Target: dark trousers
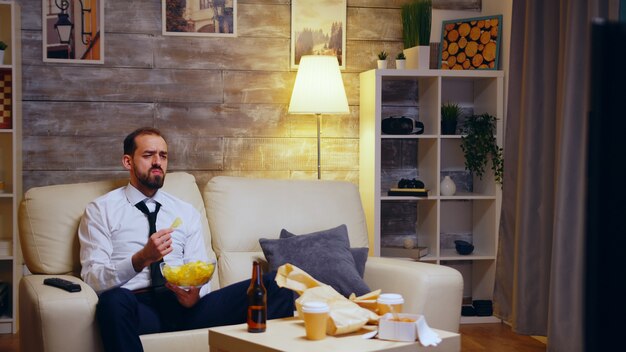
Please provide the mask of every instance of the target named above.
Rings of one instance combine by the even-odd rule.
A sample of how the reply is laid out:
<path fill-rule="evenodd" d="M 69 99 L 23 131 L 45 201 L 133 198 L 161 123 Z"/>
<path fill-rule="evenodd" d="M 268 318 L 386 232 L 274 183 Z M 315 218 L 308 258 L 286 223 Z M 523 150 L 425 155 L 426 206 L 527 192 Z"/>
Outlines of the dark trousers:
<path fill-rule="evenodd" d="M 186 330 L 244 323 L 247 318 L 247 297 L 246 292 L 249 285 L 249 279 L 211 292 L 203 297 L 191 308 L 185 308 L 179 304 L 174 293 L 165 288 L 156 292 L 135 293 L 123 288 L 112 289 L 101 294 L 97 306 L 96 314 L 104 346 L 106 351 L 144 351 L 138 335 L 154 333 Z M 275 273 L 269 273 L 264 276 L 264 284 L 267 290 L 267 300 L 268 304 L 267 313 L 268 319 L 288 317 L 293 315 L 294 307 L 294 293 L 290 290 L 278 287 L 275 282 Z"/>

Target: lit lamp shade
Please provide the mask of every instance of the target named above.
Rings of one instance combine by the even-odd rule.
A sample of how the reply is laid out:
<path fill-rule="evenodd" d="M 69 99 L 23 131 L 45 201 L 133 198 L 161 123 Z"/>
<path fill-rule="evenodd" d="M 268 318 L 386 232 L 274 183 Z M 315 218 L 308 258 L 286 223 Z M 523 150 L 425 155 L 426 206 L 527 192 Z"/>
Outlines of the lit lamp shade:
<path fill-rule="evenodd" d="M 337 58 L 333 56 L 308 55 L 301 58 L 293 90 L 288 112 L 292 114 L 334 114 L 349 113 L 349 108 Z"/>

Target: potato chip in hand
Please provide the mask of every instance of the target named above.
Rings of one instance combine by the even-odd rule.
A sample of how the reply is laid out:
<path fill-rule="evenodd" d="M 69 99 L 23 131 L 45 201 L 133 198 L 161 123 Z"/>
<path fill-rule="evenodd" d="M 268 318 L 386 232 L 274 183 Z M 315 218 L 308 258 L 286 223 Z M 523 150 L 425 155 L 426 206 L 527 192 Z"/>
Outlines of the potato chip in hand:
<path fill-rule="evenodd" d="M 174 229 L 178 227 L 182 224 L 182 219 L 180 217 L 176 217 L 176 218 L 172 224 L 170 224 L 172 225 L 169 227 Z"/>

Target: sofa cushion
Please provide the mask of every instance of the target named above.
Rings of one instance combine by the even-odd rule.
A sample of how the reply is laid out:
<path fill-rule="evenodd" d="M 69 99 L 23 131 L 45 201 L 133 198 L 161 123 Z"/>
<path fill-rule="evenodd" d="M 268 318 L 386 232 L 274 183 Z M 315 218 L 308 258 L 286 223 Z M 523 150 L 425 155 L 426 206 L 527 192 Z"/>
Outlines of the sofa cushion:
<path fill-rule="evenodd" d="M 366 247 L 361 247 L 359 248 L 349 248 L 355 262 L 355 267 L 361 278 L 363 278 L 365 269 L 366 262 L 368 255 L 369 249 Z M 282 229 L 279 237 L 280 239 L 294 237 L 296 235 L 286 230 L 287 229 Z M 316 232 L 312 234 L 320 233 Z"/>
<path fill-rule="evenodd" d="M 290 263 L 302 269 L 319 281 L 329 285 L 346 297 L 353 293 L 359 296 L 371 291 L 363 280 L 356 269 L 355 262 L 350 251 L 350 246 L 347 228 L 344 224 L 334 228 L 309 234 L 280 239 L 269 239 L 261 238 L 259 242 L 267 260 L 271 271 L 275 271 L 283 264 Z"/>
<path fill-rule="evenodd" d="M 227 176 L 216 176 L 211 179 L 203 190 L 205 204 L 213 241 L 213 249 L 218 257 L 218 267 L 228 271 L 220 271 L 220 282 L 222 286 L 251 278 L 251 260 L 255 253 L 262 257 L 263 253 L 259 244 L 259 237 L 277 239 L 281 230 L 285 228 L 297 234 L 308 233 L 346 223 L 351 245 L 355 247 L 369 247 L 367 228 L 358 189 L 354 184 L 343 181 L 295 180 L 264 179 Z M 226 258 L 229 262 L 227 266 L 223 265 Z"/>

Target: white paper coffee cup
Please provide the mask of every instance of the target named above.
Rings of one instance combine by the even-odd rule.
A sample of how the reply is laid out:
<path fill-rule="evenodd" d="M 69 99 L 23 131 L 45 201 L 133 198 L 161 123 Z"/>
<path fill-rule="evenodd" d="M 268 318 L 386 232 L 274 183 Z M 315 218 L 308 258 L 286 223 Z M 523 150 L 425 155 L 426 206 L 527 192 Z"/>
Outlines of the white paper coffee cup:
<path fill-rule="evenodd" d="M 327 322 L 329 314 L 329 306 L 324 302 L 313 301 L 311 302 L 307 302 L 303 304 L 301 309 L 303 314 L 303 318 L 305 323 L 306 335 L 307 339 L 312 340 L 320 340 L 326 337 Z"/>
<path fill-rule="evenodd" d="M 378 297 L 377 302 L 378 314 L 382 316 L 383 315 L 393 310 L 394 312 L 398 313 L 402 312 L 404 300 L 402 294 L 390 293 L 385 293 L 387 294 L 382 294 Z"/>

